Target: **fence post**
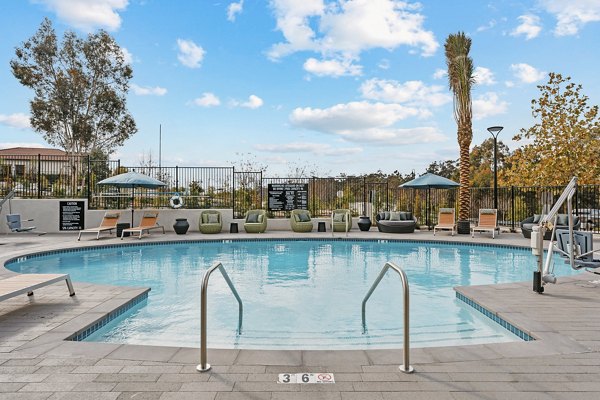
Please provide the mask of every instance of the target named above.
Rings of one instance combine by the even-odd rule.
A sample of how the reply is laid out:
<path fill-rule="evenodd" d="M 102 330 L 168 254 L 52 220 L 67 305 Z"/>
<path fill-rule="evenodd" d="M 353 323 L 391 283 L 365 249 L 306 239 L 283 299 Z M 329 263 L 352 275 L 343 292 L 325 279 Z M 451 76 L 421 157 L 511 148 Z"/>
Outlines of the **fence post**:
<path fill-rule="evenodd" d="M 37 198 L 40 199 L 41 197 L 41 154 L 38 153 L 38 162 L 37 181 Z"/>
<path fill-rule="evenodd" d="M 316 217 L 317 214 L 316 209 L 316 204 L 315 183 L 315 179 L 314 175 L 311 179 L 312 185 L 312 191 L 311 189 L 312 195 L 312 213 L 313 217 Z"/>
<path fill-rule="evenodd" d="M 366 187 L 366 177 L 363 177 L 363 208 L 362 215 L 365 216 L 366 216 L 366 200 L 367 202 L 366 192 L 367 188 Z"/>
<path fill-rule="evenodd" d="M 90 161 L 91 163 L 90 156 L 88 153 L 87 160 L 87 193 L 88 205 L 88 209 L 90 208 L 91 198 L 91 186 L 90 188 L 91 181 L 90 172 L 91 174 Z"/>
<path fill-rule="evenodd" d="M 263 207 L 263 172 L 261 169 L 260 174 L 260 182 L 259 195 L 259 199 L 260 205 L 259 209 L 262 209 Z"/>
<path fill-rule="evenodd" d="M 120 189 L 118 189 L 119 197 L 118 195 L 117 202 L 117 209 L 121 209 L 121 194 Z M 117 162 L 117 174 L 121 173 L 120 172 L 120 167 L 121 169 L 120 163 L 120 159 L 118 159 Z"/>
<path fill-rule="evenodd" d="M 175 166 L 176 176 L 176 182 L 175 189 L 177 192 L 179 187 L 178 170 L 178 166 Z"/>
<path fill-rule="evenodd" d="M 235 167 L 232 167 L 232 194 L 231 198 L 232 204 L 232 212 L 234 220 L 236 217 L 236 213 L 235 194 Z"/>
<path fill-rule="evenodd" d="M 511 214 L 511 219 L 512 223 L 511 228 L 511 232 L 516 232 L 515 225 L 515 199 L 514 186 L 511 186 L 511 210 L 512 210 Z"/>

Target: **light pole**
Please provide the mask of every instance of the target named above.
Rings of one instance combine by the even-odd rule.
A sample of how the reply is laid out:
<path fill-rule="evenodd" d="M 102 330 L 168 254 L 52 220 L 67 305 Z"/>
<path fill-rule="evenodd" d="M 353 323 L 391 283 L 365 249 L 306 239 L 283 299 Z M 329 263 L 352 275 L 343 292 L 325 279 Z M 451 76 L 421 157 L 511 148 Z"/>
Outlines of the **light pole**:
<path fill-rule="evenodd" d="M 494 208 L 498 210 L 498 200 L 497 179 L 497 138 L 499 134 L 503 129 L 503 126 L 492 126 L 487 129 L 494 138 Z"/>

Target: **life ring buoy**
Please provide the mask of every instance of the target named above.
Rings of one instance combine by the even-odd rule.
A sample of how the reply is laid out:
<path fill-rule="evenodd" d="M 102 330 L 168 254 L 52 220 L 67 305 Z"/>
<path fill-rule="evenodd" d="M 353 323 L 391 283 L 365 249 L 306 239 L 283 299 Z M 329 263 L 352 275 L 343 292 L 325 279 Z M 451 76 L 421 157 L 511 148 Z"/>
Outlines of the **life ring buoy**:
<path fill-rule="evenodd" d="M 170 198 L 169 203 L 170 201 L 170 206 L 174 209 L 178 209 L 184 206 L 183 201 L 183 200 L 179 194 L 180 193 L 176 193 Z"/>

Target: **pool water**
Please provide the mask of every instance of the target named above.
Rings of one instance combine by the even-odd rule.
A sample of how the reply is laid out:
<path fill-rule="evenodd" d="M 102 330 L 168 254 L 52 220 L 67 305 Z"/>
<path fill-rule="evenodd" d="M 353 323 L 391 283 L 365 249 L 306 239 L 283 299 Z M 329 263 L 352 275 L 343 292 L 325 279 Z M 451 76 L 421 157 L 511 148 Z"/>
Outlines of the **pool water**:
<path fill-rule="evenodd" d="M 211 277 L 208 293 L 208 346 L 215 348 L 316 349 L 387 348 L 402 347 L 402 286 L 398 275 L 390 270 L 367 304 L 367 333 L 363 335 L 361 321 L 361 302 L 386 261 L 393 261 L 405 270 L 410 284 L 410 320 L 411 346 L 419 347 L 515 341 L 519 338 L 456 298 L 454 287 L 530 280 L 536 265 L 535 258 L 528 249 L 418 242 L 372 241 L 218 241 L 114 247 L 46 255 L 8 264 L 6 268 L 23 273 L 69 273 L 73 280 L 93 283 L 151 287 L 148 300 L 90 336 L 87 340 L 124 343 L 199 347 L 201 275 L 215 262 L 222 262 L 244 302 L 244 318 L 242 334 L 237 334 L 238 305 L 221 275 L 216 270 Z M 566 266 L 556 273 L 569 274 Z"/>

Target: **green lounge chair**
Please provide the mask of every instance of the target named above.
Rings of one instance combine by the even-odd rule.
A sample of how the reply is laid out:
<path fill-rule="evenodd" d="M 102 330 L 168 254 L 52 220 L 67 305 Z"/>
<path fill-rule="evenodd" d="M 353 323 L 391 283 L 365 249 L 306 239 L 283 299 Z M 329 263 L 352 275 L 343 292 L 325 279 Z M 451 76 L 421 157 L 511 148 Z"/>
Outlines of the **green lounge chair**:
<path fill-rule="evenodd" d="M 267 218 L 265 210 L 249 210 L 246 214 L 244 225 L 244 228 L 247 233 L 264 233 L 267 228 Z"/>
<path fill-rule="evenodd" d="M 310 216 L 310 211 L 306 210 L 295 209 L 291 211 L 290 220 L 291 227 L 293 231 L 301 233 L 310 232 L 313 230 L 313 222 Z"/>
<path fill-rule="evenodd" d="M 222 218 L 220 212 L 215 210 L 205 210 L 200 213 L 199 224 L 199 229 L 201 233 L 206 234 L 216 234 L 222 232 Z"/>
<path fill-rule="evenodd" d="M 333 236 L 333 232 L 346 232 L 346 237 L 348 232 L 352 226 L 352 219 L 350 210 L 346 209 L 337 209 L 332 211 L 331 220 L 331 230 Z"/>

